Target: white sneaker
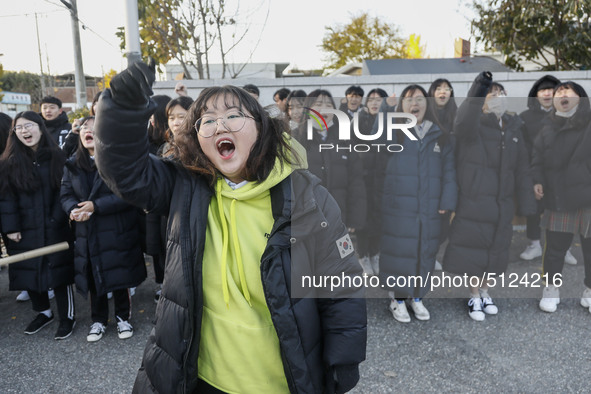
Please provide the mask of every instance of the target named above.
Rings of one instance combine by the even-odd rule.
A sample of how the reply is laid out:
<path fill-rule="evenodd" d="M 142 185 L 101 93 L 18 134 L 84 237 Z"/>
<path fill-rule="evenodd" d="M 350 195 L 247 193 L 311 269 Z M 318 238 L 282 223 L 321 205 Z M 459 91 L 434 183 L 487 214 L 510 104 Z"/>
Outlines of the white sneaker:
<path fill-rule="evenodd" d="M 394 319 L 402 323 L 407 323 L 411 321 L 406 305 L 404 301 L 399 301 L 395 300 L 391 300 L 390 306 L 389 308 L 393 315 Z"/>
<path fill-rule="evenodd" d="M 422 299 L 416 298 L 415 298 L 410 301 L 410 306 L 415 315 L 415 316 L 418 320 L 425 321 L 430 319 L 430 314 L 429 312 L 424 305 L 422 301 Z"/>
<path fill-rule="evenodd" d="M 586 288 L 583 293 L 582 296 L 580 303 L 582 307 L 588 308 L 590 313 L 591 313 L 591 290 L 590 288 Z"/>
<path fill-rule="evenodd" d="M 367 257 L 364 257 L 359 259 L 359 263 L 363 270 L 364 275 L 371 276 L 375 275 L 374 274 L 370 261 L 369 257 L 365 256 Z"/>
<path fill-rule="evenodd" d="M 87 341 L 90 342 L 95 342 L 101 339 L 105 332 L 105 327 L 102 323 L 98 322 L 94 322 L 91 326 L 89 332 L 87 336 Z"/>
<path fill-rule="evenodd" d="M 473 297 L 468 301 L 469 311 L 469 317 L 476 321 L 484 321 L 485 319 L 485 314 L 482 309 L 482 299 L 479 297 Z"/>
<path fill-rule="evenodd" d="M 549 287 L 544 287 L 543 292 L 542 298 L 539 303 L 539 308 L 543 311 L 550 313 L 555 312 L 557 308 L 557 306 L 560 302 L 559 293 L 559 289 L 552 285 L 548 286 Z"/>
<path fill-rule="evenodd" d="M 30 297 L 27 291 L 22 291 L 17 295 L 16 300 L 16 301 L 20 302 L 24 302 L 30 300 Z"/>
<path fill-rule="evenodd" d="M 485 314 L 494 315 L 498 314 L 498 308 L 494 303 L 491 297 L 490 296 L 486 296 L 481 298 L 482 302 L 482 309 Z"/>
<path fill-rule="evenodd" d="M 372 269 L 375 276 L 379 275 L 379 254 L 376 255 L 372 256 L 371 256 L 370 260 Z"/>
<path fill-rule="evenodd" d="M 133 328 L 129 322 L 127 321 L 122 320 L 121 318 L 117 316 L 117 320 L 118 320 L 117 324 L 118 334 L 119 339 L 127 339 L 133 336 Z"/>
<path fill-rule="evenodd" d="M 442 265 L 437 259 L 435 262 L 434 270 L 437 271 L 441 271 L 443 270 Z"/>
<path fill-rule="evenodd" d="M 51 299 L 49 300 L 54 299 L 55 295 L 54 290 L 52 290 L 52 289 L 48 291 L 48 298 Z"/>
<path fill-rule="evenodd" d="M 534 242 L 536 243 L 530 243 L 526 248 L 520 255 L 520 258 L 523 260 L 529 261 L 542 256 L 543 252 L 542 253 L 542 248 L 539 242 Z"/>
<path fill-rule="evenodd" d="M 577 263 L 577 259 L 574 257 L 569 249 L 566 253 L 565 255 L 564 262 L 567 264 L 572 265 L 576 265 Z"/>

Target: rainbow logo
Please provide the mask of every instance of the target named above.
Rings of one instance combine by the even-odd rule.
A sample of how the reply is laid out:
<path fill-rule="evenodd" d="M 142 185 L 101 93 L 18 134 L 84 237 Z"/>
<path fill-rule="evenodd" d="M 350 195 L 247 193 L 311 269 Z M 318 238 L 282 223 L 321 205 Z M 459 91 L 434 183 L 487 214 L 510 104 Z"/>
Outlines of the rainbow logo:
<path fill-rule="evenodd" d="M 304 107 L 305 110 L 310 111 L 306 113 L 317 122 L 320 127 L 321 131 L 322 129 L 322 123 L 319 121 L 322 121 L 324 125 L 326 131 L 328 128 L 327 123 L 323 116 L 317 111 L 313 109 L 308 107 Z"/>

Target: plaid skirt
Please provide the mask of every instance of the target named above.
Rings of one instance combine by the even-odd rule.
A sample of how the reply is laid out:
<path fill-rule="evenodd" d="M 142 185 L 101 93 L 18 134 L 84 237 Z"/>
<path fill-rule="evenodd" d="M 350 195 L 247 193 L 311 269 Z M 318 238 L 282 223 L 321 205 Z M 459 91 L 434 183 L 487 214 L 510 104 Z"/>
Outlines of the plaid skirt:
<path fill-rule="evenodd" d="M 575 234 L 580 234 L 582 237 L 587 238 L 591 237 L 591 208 L 583 208 L 575 211 L 561 212 L 546 210 L 544 212 L 541 220 L 540 227 L 549 231 L 564 232 Z"/>

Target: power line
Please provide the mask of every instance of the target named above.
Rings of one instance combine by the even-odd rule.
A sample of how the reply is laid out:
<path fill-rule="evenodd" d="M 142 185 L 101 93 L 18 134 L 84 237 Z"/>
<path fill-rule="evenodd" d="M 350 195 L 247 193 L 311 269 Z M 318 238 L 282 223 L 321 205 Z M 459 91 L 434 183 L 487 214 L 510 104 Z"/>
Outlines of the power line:
<path fill-rule="evenodd" d="M 21 14 L 1 15 L 0 14 L 0 18 L 15 17 L 30 16 L 34 16 L 35 14 L 40 15 L 46 15 L 52 13 L 61 12 L 64 10 L 62 9 L 55 9 L 57 10 L 52 10 L 44 12 L 37 12 Z"/>

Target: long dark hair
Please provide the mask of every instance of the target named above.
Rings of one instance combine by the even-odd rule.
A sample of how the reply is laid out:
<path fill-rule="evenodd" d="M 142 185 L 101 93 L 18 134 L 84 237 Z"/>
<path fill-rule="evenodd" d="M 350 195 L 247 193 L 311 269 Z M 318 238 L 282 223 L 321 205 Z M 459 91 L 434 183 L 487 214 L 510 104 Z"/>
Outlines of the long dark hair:
<path fill-rule="evenodd" d="M 154 120 L 154 125 L 150 122 L 148 126 L 148 135 L 150 143 L 158 147 L 166 142 L 167 120 L 167 105 L 171 100 L 170 96 L 164 95 L 156 95 L 151 97 L 157 104 L 157 108 L 153 114 Z"/>
<path fill-rule="evenodd" d="M 428 97 L 434 98 L 437 88 L 445 84 L 448 85 L 451 90 L 451 95 L 449 100 L 444 107 L 440 109 L 434 108 L 435 115 L 438 119 L 439 123 L 442 127 L 446 128 L 449 133 L 454 132 L 452 130 L 457 111 L 457 104 L 454 98 L 454 92 L 453 87 L 450 81 L 444 78 L 440 78 L 433 81 L 428 91 Z"/>
<path fill-rule="evenodd" d="M 242 88 L 227 85 L 220 87 L 212 87 L 204 89 L 189 109 L 183 128 L 175 136 L 174 157 L 178 159 L 184 167 L 191 171 L 206 176 L 212 185 L 216 182 L 219 172 L 204 153 L 199 143 L 196 130 L 194 126 L 196 122 L 208 108 L 209 103 L 221 96 L 224 98 L 226 107 L 237 106 L 239 110 L 248 112 L 253 116 L 258 132 L 257 138 L 247 159 L 245 169 L 245 179 L 249 181 L 262 181 L 266 179 L 274 168 L 276 160 L 280 158 L 281 166 L 285 163 L 295 164 L 297 157 L 283 133 L 284 129 L 281 122 L 271 119 L 258 101 Z"/>
<path fill-rule="evenodd" d="M 8 115 L 4 113 L 0 112 L 0 155 L 2 154 L 6 147 L 7 142 L 11 127 L 12 127 L 12 118 Z"/>
<path fill-rule="evenodd" d="M 90 155 L 88 150 L 84 146 L 82 142 L 82 133 L 80 133 L 78 141 L 78 145 L 75 154 L 75 159 L 74 159 L 76 166 L 88 172 L 92 172 L 96 170 L 96 168 L 93 160 L 90 159 Z M 81 128 L 85 124 L 90 120 L 94 120 L 96 118 L 93 116 L 89 116 L 81 119 L 80 124 Z"/>
<path fill-rule="evenodd" d="M 168 117 L 170 113 L 177 105 L 183 108 L 188 111 L 193 103 L 192 97 L 184 96 L 179 96 L 174 99 L 170 100 L 166 106 L 165 110 L 165 114 L 168 123 Z M 167 126 L 165 134 L 165 138 L 167 142 L 172 142 L 173 138 L 172 132 L 168 126 L 166 122 Z"/>
<path fill-rule="evenodd" d="M 429 97 L 426 90 L 420 85 L 413 84 L 406 87 L 402 92 L 400 96 L 400 100 L 398 106 L 397 104 L 396 112 L 403 112 L 402 103 L 403 99 L 408 95 L 412 96 L 417 90 L 421 92 L 426 99 L 426 105 L 427 105 L 423 121 L 428 120 L 432 122 L 439 127 L 442 132 L 441 136 L 437 139 L 440 145 L 445 145 L 449 140 L 449 132 L 446 128 L 442 127 L 438 118 L 436 114 L 434 106 L 432 102 L 427 98 Z M 404 136 L 401 131 L 397 131 L 397 141 L 400 145 L 403 142 Z"/>
<path fill-rule="evenodd" d="M 0 173 L 5 174 L 0 179 L 0 190 L 6 192 L 13 190 L 20 192 L 28 192 L 37 190 L 41 185 L 41 180 L 35 168 L 35 162 L 46 161 L 50 161 L 50 184 L 53 189 L 59 189 L 63 172 L 63 167 L 66 159 L 65 155 L 51 136 L 50 136 L 40 115 L 32 111 L 25 111 L 17 114 L 13 122 L 13 127 L 19 118 L 23 118 L 28 120 L 37 124 L 41 133 L 41 137 L 36 151 L 26 146 L 19 140 L 14 131 L 10 132 L 6 148 L 0 159 Z"/>

